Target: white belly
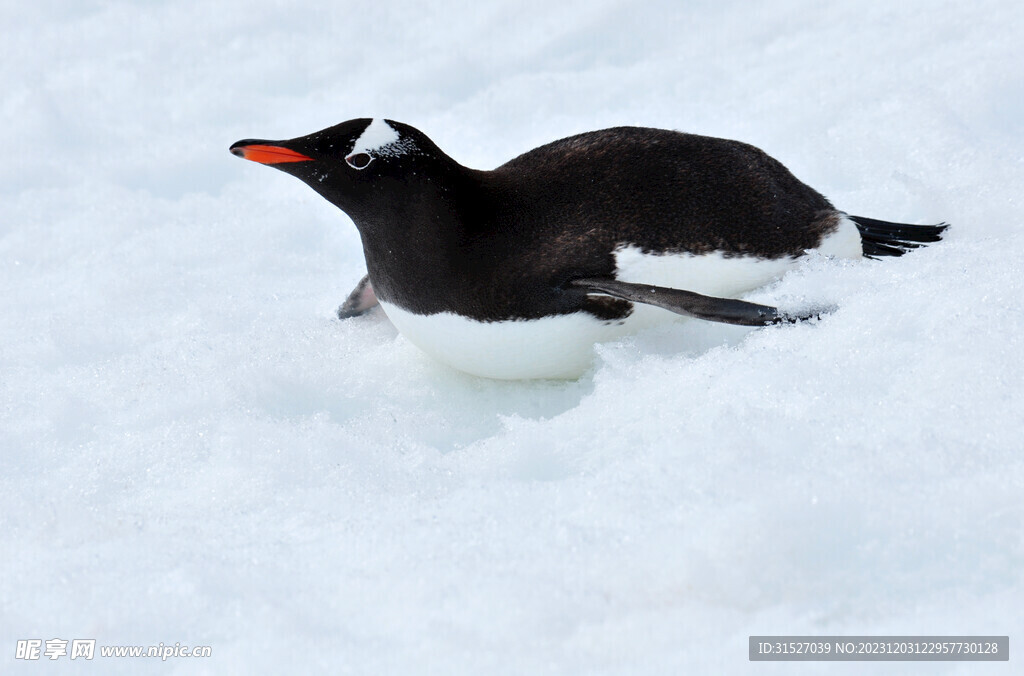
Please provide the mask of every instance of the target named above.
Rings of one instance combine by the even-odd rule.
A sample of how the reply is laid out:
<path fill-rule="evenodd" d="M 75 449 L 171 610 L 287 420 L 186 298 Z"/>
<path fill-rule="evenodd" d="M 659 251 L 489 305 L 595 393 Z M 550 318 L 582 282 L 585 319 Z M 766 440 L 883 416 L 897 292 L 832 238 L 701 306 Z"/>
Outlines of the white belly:
<path fill-rule="evenodd" d="M 588 313 L 581 312 L 533 320 L 492 322 L 481 322 L 450 313 L 418 315 L 382 301 L 380 305 L 400 333 L 422 350 L 441 362 L 474 375 L 498 379 L 573 378 L 582 374 L 592 362 L 594 344 L 616 338 L 630 332 L 626 326 L 598 320 Z"/>
<path fill-rule="evenodd" d="M 592 364 L 595 343 L 610 341 L 651 326 L 684 318 L 667 310 L 635 303 L 633 311 L 624 321 L 602 321 L 584 312 L 532 320 L 481 322 L 450 313 L 418 315 L 381 300 L 381 305 L 388 317 L 402 335 L 432 357 L 455 368 L 475 375 L 498 379 L 577 378 Z M 771 282 L 796 265 L 798 258 L 787 257 L 774 260 L 763 260 L 751 257 L 726 257 L 718 252 L 699 256 L 684 254 L 655 255 L 643 253 L 635 247 L 622 247 L 616 251 L 616 278 L 621 281 L 643 283 L 687 290 L 716 297 L 735 297 Z M 824 254 L 853 258 L 861 257 L 861 239 L 854 223 L 843 217 L 837 231 L 826 238 L 817 250 Z"/>

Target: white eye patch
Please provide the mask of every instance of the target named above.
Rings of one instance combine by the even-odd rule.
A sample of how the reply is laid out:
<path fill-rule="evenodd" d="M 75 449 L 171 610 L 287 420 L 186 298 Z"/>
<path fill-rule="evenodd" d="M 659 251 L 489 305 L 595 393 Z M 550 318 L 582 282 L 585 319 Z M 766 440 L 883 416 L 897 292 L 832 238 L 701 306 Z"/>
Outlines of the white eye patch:
<path fill-rule="evenodd" d="M 350 156 L 361 154 L 377 154 L 387 146 L 398 143 L 400 139 L 398 132 L 382 119 L 374 118 L 355 142 L 350 152 Z"/>
<path fill-rule="evenodd" d="M 345 160 L 354 169 L 364 169 L 375 159 L 387 157 L 393 158 L 416 152 L 418 148 L 412 138 L 404 137 L 384 119 L 374 118 L 355 141 Z"/>

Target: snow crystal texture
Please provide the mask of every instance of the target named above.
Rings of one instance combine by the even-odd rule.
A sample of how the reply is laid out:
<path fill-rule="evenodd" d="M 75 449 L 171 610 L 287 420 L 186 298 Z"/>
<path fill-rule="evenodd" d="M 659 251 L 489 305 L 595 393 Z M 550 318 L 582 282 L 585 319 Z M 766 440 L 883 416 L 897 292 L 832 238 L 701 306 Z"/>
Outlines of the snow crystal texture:
<path fill-rule="evenodd" d="M 749 664 L 746 640 L 754 634 L 1024 634 L 1024 279 L 1021 187 L 1024 183 L 1024 15 L 1017 0 L 867 2 L 582 2 L 430 3 L 125 2 L 7 2 L 2 12 L 0 198 L 0 672 L 36 674 L 45 667 L 14 658 L 17 639 L 96 638 L 99 645 L 210 645 L 210 659 L 75 661 L 75 673 L 856 674 L 861 664 Z M 337 321 L 332 312 L 365 272 L 358 235 L 346 217 L 299 182 L 227 153 L 237 138 L 291 138 L 359 116 L 412 123 L 465 165 L 489 169 L 532 147 L 578 132 L 624 124 L 670 128 L 746 141 L 764 149 L 848 213 L 911 223 L 953 222 L 946 241 L 897 260 L 847 261 L 815 256 L 748 300 L 788 307 L 835 305 L 837 311 L 816 323 L 756 330 L 683 321 L 601 346 L 594 367 L 577 381 L 509 383 L 476 379 L 433 362 L 396 333 L 379 309 L 361 320 Z M 973 674 L 977 664 L 871 664 L 871 673 Z M 984 666 L 985 674 L 1020 673 L 1019 649 L 1011 662 Z"/>

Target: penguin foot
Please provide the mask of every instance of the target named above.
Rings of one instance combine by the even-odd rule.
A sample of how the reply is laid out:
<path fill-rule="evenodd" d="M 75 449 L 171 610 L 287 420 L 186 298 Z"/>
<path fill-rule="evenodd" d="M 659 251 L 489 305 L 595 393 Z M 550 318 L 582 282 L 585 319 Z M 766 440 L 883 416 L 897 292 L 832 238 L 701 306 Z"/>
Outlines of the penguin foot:
<path fill-rule="evenodd" d="M 363 315 L 371 309 L 379 304 L 368 275 L 363 277 L 346 299 L 344 303 L 337 308 L 337 315 L 339 319 L 345 319 Z"/>

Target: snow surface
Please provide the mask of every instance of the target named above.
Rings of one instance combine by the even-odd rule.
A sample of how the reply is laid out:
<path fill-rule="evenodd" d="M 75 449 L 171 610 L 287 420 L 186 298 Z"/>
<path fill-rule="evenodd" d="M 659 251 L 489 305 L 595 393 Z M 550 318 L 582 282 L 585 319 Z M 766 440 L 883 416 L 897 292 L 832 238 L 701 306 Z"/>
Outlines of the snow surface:
<path fill-rule="evenodd" d="M 70 673 L 854 673 L 1019 674 L 1024 633 L 1024 339 L 1021 190 L 1024 185 L 1024 10 L 1018 0 L 894 3 L 775 1 L 426 3 L 154 2 L 39 1 L 3 4 L 0 69 L 4 151 L 0 163 L 0 653 L 3 673 L 42 673 L 44 666 L 13 660 L 17 638 L 97 638 L 99 645 L 170 643 L 213 646 L 210 660 L 103 660 L 63 668 Z M 820 323 L 755 331 L 693 323 L 669 326 L 601 347 L 597 366 L 578 381 L 511 383 L 475 379 L 434 363 L 396 333 L 378 310 L 364 320 L 339 322 L 331 314 L 364 272 L 357 233 L 345 217 L 299 182 L 228 154 L 237 138 L 292 138 L 357 116 L 408 121 L 466 165 L 486 169 L 559 136 L 620 124 L 658 126 L 743 140 L 761 147 L 850 213 L 920 223 L 953 222 L 946 242 L 898 260 L 848 262 L 817 258 L 749 299 L 785 306 L 817 301 L 839 309 Z M 991 664 L 749 663 L 748 634 L 1010 634 L 1012 662 Z"/>

